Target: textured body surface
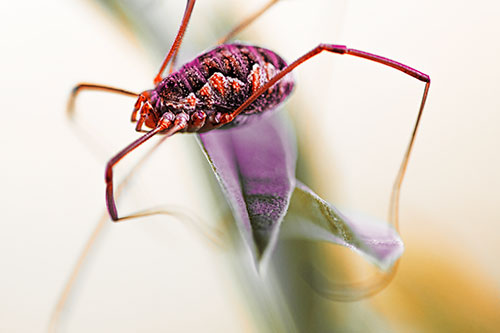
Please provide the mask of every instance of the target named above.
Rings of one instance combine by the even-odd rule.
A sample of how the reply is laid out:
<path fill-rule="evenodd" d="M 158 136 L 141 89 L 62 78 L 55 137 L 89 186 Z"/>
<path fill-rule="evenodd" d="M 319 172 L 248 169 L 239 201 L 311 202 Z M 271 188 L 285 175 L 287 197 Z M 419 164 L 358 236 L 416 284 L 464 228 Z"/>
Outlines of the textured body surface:
<path fill-rule="evenodd" d="M 286 62 L 272 51 L 263 48 L 241 44 L 225 44 L 200 55 L 193 60 L 165 78 L 151 93 L 150 102 L 158 117 L 167 112 L 171 112 L 175 115 L 183 112 L 187 114 L 190 119 L 187 131 L 194 132 L 203 132 L 217 127 L 218 121 L 223 114 L 232 112 L 278 72 L 287 66 Z M 263 113 L 274 109 L 287 98 L 294 86 L 291 76 L 287 75 L 259 97 L 247 108 L 230 123 L 222 127 L 232 127 L 245 123 Z M 203 117 L 207 121 L 200 122 L 200 113 L 204 113 Z"/>

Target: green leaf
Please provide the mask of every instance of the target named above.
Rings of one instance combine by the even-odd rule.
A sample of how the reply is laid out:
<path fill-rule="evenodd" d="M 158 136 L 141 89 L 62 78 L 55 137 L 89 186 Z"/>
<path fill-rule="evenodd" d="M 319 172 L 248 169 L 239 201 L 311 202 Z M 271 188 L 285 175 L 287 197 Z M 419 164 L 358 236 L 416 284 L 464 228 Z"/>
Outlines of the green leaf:
<path fill-rule="evenodd" d="M 324 241 L 345 246 L 359 253 L 383 270 L 388 270 L 404 252 L 404 245 L 397 232 L 387 223 L 382 223 L 366 217 L 342 213 L 336 208 L 321 198 L 305 185 L 297 181 L 291 200 L 290 206 L 282 227 L 282 237 L 301 238 L 316 241 Z"/>

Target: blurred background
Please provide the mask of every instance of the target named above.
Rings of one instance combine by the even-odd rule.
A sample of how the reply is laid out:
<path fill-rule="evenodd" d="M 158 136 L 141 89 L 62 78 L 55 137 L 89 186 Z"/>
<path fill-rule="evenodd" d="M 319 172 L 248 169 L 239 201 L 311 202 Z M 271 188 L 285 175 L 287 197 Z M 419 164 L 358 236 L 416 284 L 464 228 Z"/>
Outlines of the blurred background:
<path fill-rule="evenodd" d="M 263 290 L 244 256 L 236 256 L 227 235 L 227 209 L 193 136 L 181 135 L 169 139 L 134 178 L 118 204 L 124 214 L 163 203 L 193 215 L 198 227 L 184 218 L 154 217 L 114 225 L 108 220 L 75 285 L 58 323 L 60 332 L 213 331 L 324 331 L 417 332 L 498 331 L 500 327 L 500 270 L 496 258 L 500 251 L 500 157 L 499 112 L 500 5 L 495 2 L 423 1 L 412 4 L 390 1 L 365 1 L 283 0 L 237 38 L 272 49 L 290 62 L 321 42 L 343 44 L 400 61 L 432 76 L 429 98 L 401 194 L 400 231 L 406 247 L 396 279 L 378 296 L 354 303 L 330 302 L 292 283 L 277 297 L 267 283 L 270 295 L 255 295 L 251 290 Z M 148 89 L 176 31 L 186 4 L 182 1 L 145 1 L 136 7 L 145 20 L 134 21 L 118 7 L 91 0 L 2 2 L 0 6 L 1 55 L 0 80 L 4 124 L 0 142 L 2 156 L 0 202 L 2 214 L 0 225 L 0 332 L 45 332 L 52 311 L 81 250 L 104 211 L 104 165 L 110 157 L 137 137 L 129 120 L 134 100 L 123 96 L 98 93 L 83 93 L 77 104 L 77 126 L 70 125 L 65 116 L 66 99 L 74 84 L 84 81 L 106 84 L 136 91 Z M 323 54 L 294 72 L 298 87 L 286 107 L 296 126 L 300 155 L 297 176 L 328 201 L 385 219 L 392 184 L 418 110 L 423 84 L 396 71 L 360 59 Z M 189 61 L 265 2 L 198 0 L 178 62 Z M 321 253 L 326 271 L 349 271 L 358 258 L 340 247 L 327 245 L 310 251 Z M 275 257 L 292 263 L 297 246 L 283 243 Z M 276 300 L 277 323 L 264 314 L 266 298 Z M 144 152 L 140 152 L 117 167 L 118 180 Z M 215 243 L 200 230 L 199 224 L 217 236 Z M 280 273 L 272 277 L 279 286 Z M 121 5 L 138 4 L 128 0 Z"/>

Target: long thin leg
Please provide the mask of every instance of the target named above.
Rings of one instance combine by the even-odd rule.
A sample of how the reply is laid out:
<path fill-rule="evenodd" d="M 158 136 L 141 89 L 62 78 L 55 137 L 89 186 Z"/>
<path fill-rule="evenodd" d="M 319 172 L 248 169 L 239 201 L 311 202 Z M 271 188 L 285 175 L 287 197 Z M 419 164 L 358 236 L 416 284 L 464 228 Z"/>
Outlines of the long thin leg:
<path fill-rule="evenodd" d="M 76 98 L 82 90 L 99 90 L 108 92 L 121 94 L 133 97 L 138 97 L 139 94 L 123 89 L 97 84 L 84 83 L 80 83 L 73 88 L 69 97 L 67 105 L 67 116 L 71 119 L 74 115 L 74 107 Z"/>
<path fill-rule="evenodd" d="M 389 210 L 389 221 L 394 225 L 395 229 L 399 231 L 399 201 L 400 191 L 411 153 L 423 112 L 424 107 L 425 103 L 428 93 L 430 85 L 430 78 L 426 83 L 422 99 L 416 121 L 407 147 L 397 175 L 392 189 L 390 205 Z"/>
<path fill-rule="evenodd" d="M 129 153 L 151 138 L 155 135 L 168 129 L 168 131 L 164 134 L 168 137 L 183 129 L 187 126 L 188 116 L 184 114 L 178 114 L 175 119 L 167 118 L 170 113 L 166 113 L 159 121 L 157 127 L 138 139 L 131 143 L 116 155 L 107 163 L 105 171 L 106 193 L 106 202 L 108 211 L 113 221 L 117 221 L 128 217 L 119 218 L 118 215 L 114 198 L 113 189 L 113 172 L 112 168 L 124 157 Z M 172 122 L 173 120 L 173 125 L 171 128 Z"/>
<path fill-rule="evenodd" d="M 225 43 L 234 36 L 249 25 L 263 14 L 276 3 L 280 0 L 270 0 L 266 5 L 250 16 L 245 19 L 228 33 L 227 35 L 217 41 L 217 46 Z M 169 68 L 169 74 L 172 73 L 175 66 L 176 60 L 178 53 L 178 48 L 172 56 Z"/>
<path fill-rule="evenodd" d="M 231 121 L 244 110 L 263 93 L 278 81 L 293 70 L 300 65 L 323 51 L 326 51 L 339 54 L 347 54 L 367 59 L 392 67 L 420 80 L 425 82 L 430 83 L 430 78 L 429 76 L 410 67 L 390 59 L 362 51 L 346 48 L 348 47 L 341 45 L 321 44 L 316 47 L 290 64 L 262 86 L 234 111 L 230 114 L 226 114 L 223 120 L 225 124 Z M 425 101 L 425 94 L 421 106 Z"/>
<path fill-rule="evenodd" d="M 389 215 L 389 220 L 397 229 L 398 225 L 398 217 L 399 195 L 400 189 L 408 163 L 413 144 L 422 114 L 430 85 L 430 77 L 423 73 L 408 66 L 387 58 L 354 49 L 348 48 L 342 45 L 321 44 L 289 65 L 261 87 L 253 94 L 241 105 L 233 113 L 224 115 L 221 120 L 222 124 L 229 123 L 263 93 L 269 89 L 273 85 L 298 66 L 311 58 L 324 51 L 340 54 L 347 54 L 377 62 L 396 69 L 421 81 L 426 83 L 417 118 L 410 140 L 393 187 Z"/>
<path fill-rule="evenodd" d="M 181 221 L 189 222 L 190 226 L 191 226 L 213 244 L 221 247 L 223 246 L 221 238 L 222 234 L 222 231 L 209 226 L 199 217 L 188 212 L 183 208 L 164 205 L 164 206 L 153 207 L 121 218 L 117 222 L 145 217 L 160 215 L 164 215 L 174 217 Z"/>
<path fill-rule="evenodd" d="M 270 8 L 280 0 L 270 0 L 267 4 L 257 11 L 250 16 L 245 19 L 239 24 L 235 27 L 225 36 L 217 41 L 218 45 L 226 43 L 229 40 L 242 30 L 244 29 L 263 14 Z"/>
<path fill-rule="evenodd" d="M 160 69 L 154 80 L 154 84 L 157 85 L 162 79 L 162 74 L 170 60 L 175 57 L 177 53 L 182 42 L 183 37 L 191 16 L 195 2 L 195 0 L 188 0 L 182 21 L 176 37 L 160 68 Z"/>
<path fill-rule="evenodd" d="M 100 218 L 93 230 L 78 258 L 62 290 L 58 300 L 54 307 L 49 321 L 48 330 L 49 333 L 55 333 L 61 313 L 67 302 L 68 298 L 81 269 L 101 232 L 109 218 L 109 214 L 106 210 Z M 184 209 L 173 207 L 162 207 L 164 208 L 151 209 L 128 216 L 127 218 L 157 215 L 168 215 L 183 221 L 189 221 L 194 228 L 195 228 L 213 244 L 222 247 L 222 231 L 208 226 L 208 224 L 203 222 L 199 217 L 186 212 Z M 123 180 L 118 185 L 115 193 L 118 198 L 133 176 L 143 166 L 146 161 L 152 154 L 163 142 L 168 137 L 164 137 L 151 148 L 141 159 L 127 174 Z"/>
<path fill-rule="evenodd" d="M 238 33 L 249 25 L 259 17 L 263 14 L 276 3 L 280 0 L 271 0 L 263 7 L 244 20 L 234 28 L 225 36 L 217 41 L 217 45 L 223 44 L 233 37 Z M 169 74 L 172 73 L 175 66 L 176 60 L 178 53 L 178 48 L 172 56 L 169 68 Z"/>
<path fill-rule="evenodd" d="M 387 58 L 354 49 L 350 49 L 342 45 L 321 44 L 292 63 L 276 75 L 253 94 L 239 107 L 232 114 L 226 114 L 222 119 L 223 124 L 231 121 L 246 108 L 256 99 L 278 81 L 298 66 L 323 51 L 326 51 L 339 54 L 346 54 L 368 59 L 399 70 L 417 79 L 426 83 L 420 105 L 416 121 L 411 136 L 392 189 L 389 211 L 389 222 L 398 230 L 398 221 L 399 199 L 400 190 L 404 177 L 414 142 L 423 112 L 431 81 L 429 76 L 408 66 Z M 324 296 L 336 300 L 357 300 L 374 294 L 383 289 L 394 277 L 399 263 L 397 261 L 390 271 L 379 275 L 373 280 L 356 284 L 357 289 L 355 293 L 348 297 L 338 293 L 340 285 L 329 281 L 324 278 L 318 286 L 311 278 L 306 276 L 306 278 L 314 289 Z"/>
<path fill-rule="evenodd" d="M 415 138 L 417 134 L 417 130 L 421 120 L 431 81 L 429 76 L 410 67 L 393 60 L 362 51 L 348 48 L 342 45 L 320 44 L 315 48 L 296 60 L 271 79 L 259 89 L 232 113 L 224 116 L 221 122 L 226 123 L 231 121 L 263 93 L 273 85 L 298 66 L 323 51 L 326 51 L 339 54 L 347 54 L 377 62 L 396 69 L 421 81 L 425 82 L 425 87 L 417 117 L 409 143 L 407 147 L 392 189 L 391 198 L 391 202 L 389 208 L 389 221 L 398 231 L 398 225 L 399 195 Z M 398 267 L 397 261 L 390 271 L 377 276 L 374 280 L 370 280 L 367 282 L 361 282 L 357 284 L 358 290 L 350 297 L 346 297 L 337 293 L 339 285 L 325 280 L 318 286 L 314 282 L 307 278 L 312 287 L 318 291 L 324 296 L 337 300 L 354 300 L 363 298 L 374 294 L 381 290 L 393 279 Z"/>

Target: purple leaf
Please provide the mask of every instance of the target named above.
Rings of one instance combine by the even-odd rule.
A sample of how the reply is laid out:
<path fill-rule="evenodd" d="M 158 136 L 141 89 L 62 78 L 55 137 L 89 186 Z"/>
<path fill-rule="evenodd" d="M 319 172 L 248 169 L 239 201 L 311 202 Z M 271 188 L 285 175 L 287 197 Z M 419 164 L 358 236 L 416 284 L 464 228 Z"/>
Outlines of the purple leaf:
<path fill-rule="evenodd" d="M 296 149 L 294 135 L 288 123 L 284 120 L 282 115 L 276 114 L 268 118 L 264 118 L 244 126 L 231 129 L 211 131 L 200 135 L 201 141 L 204 147 L 205 153 L 223 189 L 225 195 L 231 207 L 239 229 L 244 239 L 259 262 L 268 253 L 272 253 L 277 239 L 281 222 L 287 211 L 291 195 L 295 186 Z"/>
<path fill-rule="evenodd" d="M 397 232 L 387 223 L 378 222 L 363 216 L 351 214 L 347 215 L 342 213 L 336 208 L 322 199 L 304 184 L 297 182 L 295 190 L 291 199 L 290 208 L 283 224 L 282 233 L 285 237 L 303 238 L 318 241 L 326 241 L 345 246 L 358 252 L 382 269 L 388 270 L 403 253 L 404 245 Z"/>

